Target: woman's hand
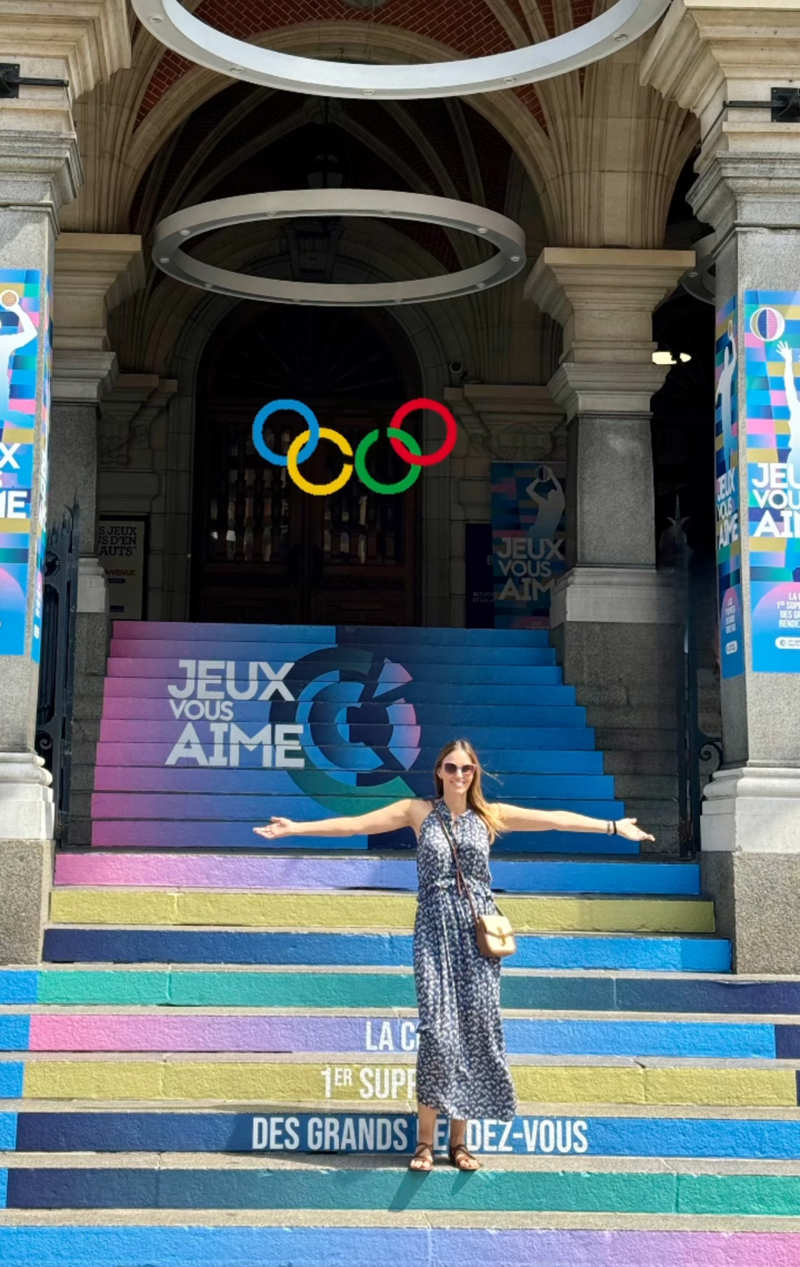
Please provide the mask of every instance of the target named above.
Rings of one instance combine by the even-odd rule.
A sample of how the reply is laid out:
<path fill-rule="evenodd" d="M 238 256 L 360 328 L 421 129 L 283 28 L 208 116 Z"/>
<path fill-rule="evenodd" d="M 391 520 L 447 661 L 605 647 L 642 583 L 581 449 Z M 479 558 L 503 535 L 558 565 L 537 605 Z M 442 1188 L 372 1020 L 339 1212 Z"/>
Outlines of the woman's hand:
<path fill-rule="evenodd" d="M 254 832 L 267 839 L 274 839 L 292 834 L 295 827 L 294 821 L 283 817 L 272 817 L 268 825 L 253 828 Z"/>
<path fill-rule="evenodd" d="M 632 841 L 654 841 L 655 837 L 639 828 L 637 822 L 637 818 L 624 818 L 616 821 L 616 834 Z"/>

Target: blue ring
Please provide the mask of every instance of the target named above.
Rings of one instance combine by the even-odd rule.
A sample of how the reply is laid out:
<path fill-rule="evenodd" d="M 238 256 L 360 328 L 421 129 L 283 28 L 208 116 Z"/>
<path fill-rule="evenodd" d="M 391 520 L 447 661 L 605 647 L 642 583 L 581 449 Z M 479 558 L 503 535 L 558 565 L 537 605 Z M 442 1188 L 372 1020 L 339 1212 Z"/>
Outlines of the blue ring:
<path fill-rule="evenodd" d="M 298 455 L 298 465 L 310 458 L 314 453 L 319 442 L 320 434 L 319 422 L 313 411 L 302 402 L 292 399 L 277 399 L 262 407 L 254 418 L 252 429 L 252 439 L 257 452 L 266 460 L 274 465 L 281 467 L 287 467 L 287 457 L 273 452 L 263 439 L 263 425 L 274 413 L 285 410 L 295 412 L 303 418 L 310 432 L 310 437 Z"/>

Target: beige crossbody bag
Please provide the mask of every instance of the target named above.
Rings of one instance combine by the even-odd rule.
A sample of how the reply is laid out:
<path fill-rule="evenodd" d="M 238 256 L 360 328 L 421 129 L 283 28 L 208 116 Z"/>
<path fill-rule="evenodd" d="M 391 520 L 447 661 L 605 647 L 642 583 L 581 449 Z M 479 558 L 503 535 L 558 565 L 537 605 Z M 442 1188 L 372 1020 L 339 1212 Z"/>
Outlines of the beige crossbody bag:
<path fill-rule="evenodd" d="M 516 938 L 509 920 L 498 911 L 496 914 L 478 914 L 469 888 L 461 870 L 455 841 L 448 825 L 437 805 L 436 812 L 451 848 L 456 872 L 458 893 L 465 892 L 468 899 L 475 927 L 477 943 L 480 953 L 487 958 L 505 958 L 515 953 L 517 949 Z"/>

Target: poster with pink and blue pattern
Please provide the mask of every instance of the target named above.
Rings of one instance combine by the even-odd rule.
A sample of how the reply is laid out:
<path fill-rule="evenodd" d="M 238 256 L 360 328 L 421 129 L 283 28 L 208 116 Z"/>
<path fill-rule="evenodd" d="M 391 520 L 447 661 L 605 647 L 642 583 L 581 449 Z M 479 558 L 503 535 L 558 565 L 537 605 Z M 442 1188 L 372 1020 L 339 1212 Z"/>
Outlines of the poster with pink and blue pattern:
<path fill-rule="evenodd" d="M 26 620 L 31 551 L 39 558 L 44 545 L 33 536 L 33 499 L 46 497 L 46 464 L 43 457 L 36 487 L 34 483 L 39 337 L 42 325 L 42 303 L 41 274 L 39 270 L 0 269 L 0 655 L 23 655 L 25 651 Z M 35 638 L 31 654 L 38 660 L 38 642 Z M 46 444 L 41 446 L 41 453 L 46 454 Z"/>
<path fill-rule="evenodd" d="M 739 445 L 737 367 L 736 297 L 732 298 L 717 311 L 715 347 L 715 488 L 718 600 L 721 674 L 726 679 L 740 675 L 744 669 L 744 649 L 741 574 L 741 551 L 739 497 Z"/>
<path fill-rule="evenodd" d="M 749 565 L 753 671 L 760 672 L 800 672 L 800 396 L 797 389 L 800 376 L 800 292 L 752 290 L 744 294 L 746 373 Z"/>

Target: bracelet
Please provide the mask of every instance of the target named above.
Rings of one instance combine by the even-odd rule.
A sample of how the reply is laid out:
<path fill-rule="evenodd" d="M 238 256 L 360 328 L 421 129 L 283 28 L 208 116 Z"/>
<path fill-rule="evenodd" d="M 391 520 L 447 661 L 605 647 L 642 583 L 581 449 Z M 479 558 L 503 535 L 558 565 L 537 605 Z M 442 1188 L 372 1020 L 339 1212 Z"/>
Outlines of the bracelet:
<path fill-rule="evenodd" d="M 612 830 L 613 828 L 613 824 L 612 820 L 607 820 L 605 834 L 609 835 L 613 834 Z"/>
<path fill-rule="evenodd" d="M 618 834 L 617 825 L 617 824 L 616 820 L 612 820 L 613 832 L 614 835 Z"/>

